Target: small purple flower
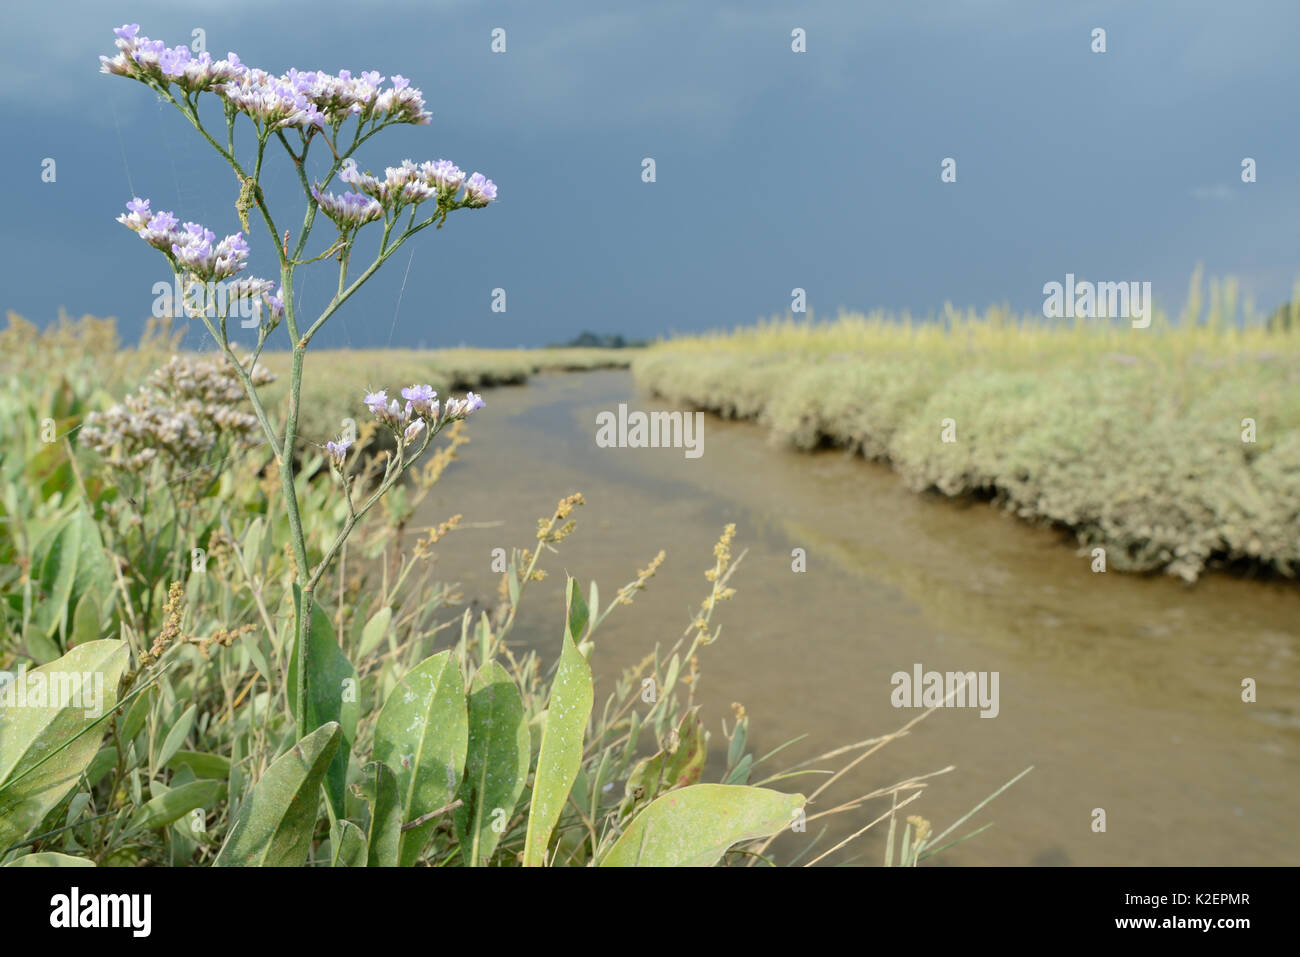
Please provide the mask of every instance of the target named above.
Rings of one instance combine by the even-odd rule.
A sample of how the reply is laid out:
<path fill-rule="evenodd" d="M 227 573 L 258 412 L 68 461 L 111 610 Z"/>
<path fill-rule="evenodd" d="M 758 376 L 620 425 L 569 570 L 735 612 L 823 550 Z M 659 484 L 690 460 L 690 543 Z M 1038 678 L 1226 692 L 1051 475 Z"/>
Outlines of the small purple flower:
<path fill-rule="evenodd" d="M 403 440 L 405 444 L 409 444 L 416 439 L 424 428 L 424 420 L 417 418 L 408 425 L 405 430 L 403 436 Z"/>
<path fill-rule="evenodd" d="M 160 54 L 158 64 L 164 76 L 170 78 L 182 77 L 185 73 L 185 67 L 190 59 L 190 53 L 187 47 L 179 46 L 165 50 Z"/>
<path fill-rule="evenodd" d="M 149 207 L 151 202 L 137 197 L 125 205 L 129 214 L 122 214 L 116 220 L 134 231 L 138 232 L 148 224 L 151 215 Z"/>
<path fill-rule="evenodd" d="M 334 465 L 341 468 L 345 461 L 348 450 L 352 444 L 352 439 L 345 437 L 340 437 L 339 441 L 330 441 L 326 443 L 326 449 L 329 457 Z"/>
<path fill-rule="evenodd" d="M 271 314 L 271 319 L 272 323 L 277 323 L 283 318 L 285 306 L 283 300 L 283 286 L 277 288 L 275 295 L 269 293 L 264 297 Z"/>
<path fill-rule="evenodd" d="M 177 221 L 174 215 L 167 211 L 151 212 L 149 199 L 143 200 L 137 197 L 125 205 L 129 213 L 121 215 L 116 220 L 137 233 L 148 244 L 162 251 L 169 251 L 174 243 L 179 242 L 181 238 L 176 229 Z"/>
<path fill-rule="evenodd" d="M 178 221 L 174 215 L 169 211 L 158 211 L 151 216 L 148 223 L 148 228 L 154 230 L 170 232 L 175 231 Z"/>
<path fill-rule="evenodd" d="M 485 407 L 484 400 L 472 392 L 467 392 L 465 399 L 448 398 L 445 405 L 445 415 L 448 420 L 461 419 L 465 418 L 478 409 Z"/>
<path fill-rule="evenodd" d="M 402 397 L 408 401 L 408 415 L 413 411 L 423 416 L 430 417 L 435 417 L 434 408 L 437 394 L 429 384 L 408 386 L 401 390 Z"/>
<path fill-rule="evenodd" d="M 468 179 L 465 184 L 465 188 L 467 204 L 472 207 L 484 207 L 497 198 L 497 188 L 492 180 L 486 178 L 481 174 L 475 171 Z"/>
<path fill-rule="evenodd" d="M 377 416 L 382 417 L 385 413 L 388 399 L 384 390 L 376 392 L 368 393 L 365 397 L 363 401 L 370 411 Z"/>

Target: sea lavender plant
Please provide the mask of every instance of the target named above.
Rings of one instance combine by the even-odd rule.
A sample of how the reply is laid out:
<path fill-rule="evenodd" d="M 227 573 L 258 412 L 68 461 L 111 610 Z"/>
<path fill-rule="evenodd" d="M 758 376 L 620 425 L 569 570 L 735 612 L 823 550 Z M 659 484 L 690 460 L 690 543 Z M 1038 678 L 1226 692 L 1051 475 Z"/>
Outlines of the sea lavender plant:
<path fill-rule="evenodd" d="M 353 502 L 353 485 L 345 469 L 351 439 L 341 438 L 325 445 L 326 457 L 339 476 L 347 499 L 349 519 L 317 565 L 310 564 L 294 480 L 305 351 L 321 328 L 389 258 L 415 234 L 431 226 L 441 228 L 451 211 L 485 207 L 497 199 L 497 185 L 478 172 L 467 175 L 450 161 L 404 162 L 386 169 L 382 179 L 360 170 L 354 157 L 359 148 L 380 131 L 396 124 L 429 125 L 423 94 L 401 75 L 290 70 L 278 76 L 244 64 L 233 51 L 220 60 L 142 36 L 136 23 L 115 29 L 117 54 L 100 58 L 102 72 L 139 81 L 177 109 L 232 169 L 240 187 L 235 207 L 242 229 L 219 240 L 212 230 L 166 211 L 152 211 L 149 199 L 134 197 L 118 220 L 163 254 L 184 293 L 187 312 L 201 320 L 238 377 L 278 466 L 295 561 L 297 665 L 294 715 L 302 734 L 309 732 L 307 706 L 312 670 L 308 634 L 315 588 L 356 523 L 393 486 L 443 428 L 484 406 L 473 393 L 439 402 L 429 385 L 403 389 L 404 406 L 380 392 L 365 396 L 365 404 L 397 440 L 378 488 L 360 503 Z M 274 142 L 285 151 L 296 172 L 307 208 L 296 237 L 274 219 L 260 183 L 267 147 Z M 284 427 L 274 428 L 257 391 L 257 360 L 273 331 L 284 324 L 293 350 Z M 332 257 L 338 262 L 337 292 L 314 319 L 298 316 L 293 282 L 297 268 Z M 264 224 L 279 263 L 279 281 L 241 277 L 227 283 L 226 295 L 217 301 L 212 286 L 243 273 L 250 257 L 249 214 L 254 211 Z M 232 302 L 250 300 L 257 320 L 258 341 L 248 364 L 235 358 L 226 328 Z M 351 257 L 357 233 L 373 222 L 382 230 L 377 255 L 363 270 L 353 275 Z M 318 209 L 333 224 L 336 234 L 320 254 L 307 256 Z M 249 156 L 236 151 L 235 126 L 241 114 L 250 120 L 256 142 Z M 205 123 L 199 106 L 213 98 L 221 104 L 225 137 Z M 313 181 L 307 173 L 315 144 L 328 148 L 320 178 Z M 335 177 L 352 189 L 338 194 L 328 191 Z"/>

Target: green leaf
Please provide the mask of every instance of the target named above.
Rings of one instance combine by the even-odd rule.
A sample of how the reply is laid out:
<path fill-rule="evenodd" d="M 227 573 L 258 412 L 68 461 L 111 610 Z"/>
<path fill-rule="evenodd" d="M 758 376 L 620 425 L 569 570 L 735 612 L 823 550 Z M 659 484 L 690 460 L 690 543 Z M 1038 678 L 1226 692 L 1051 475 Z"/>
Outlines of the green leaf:
<path fill-rule="evenodd" d="M 222 780 L 197 780 L 171 789 L 153 798 L 133 815 L 127 829 L 128 831 L 157 829 L 171 824 L 198 808 L 208 808 L 222 800 L 226 790 L 226 782 Z"/>
<path fill-rule="evenodd" d="M 396 775 L 386 764 L 376 761 L 367 765 L 364 771 L 371 793 L 370 798 L 371 816 L 367 840 L 367 865 L 373 867 L 396 867 L 399 863 L 402 817 L 402 808 Z"/>
<path fill-rule="evenodd" d="M 468 743 L 468 722 L 464 678 L 450 651 L 444 651 L 421 662 L 392 689 L 378 718 L 375 733 L 374 757 L 388 766 L 397 778 L 403 824 L 410 824 L 422 816 L 451 803 L 463 773 Z M 400 865 L 414 865 L 437 821 L 432 820 L 401 834 Z"/>
<path fill-rule="evenodd" d="M 214 862 L 214 866 L 300 866 L 306 861 L 317 818 L 319 792 L 330 764 L 338 749 L 342 734 L 339 724 L 331 722 L 310 733 L 273 762 L 240 807 L 230 832 Z"/>
<path fill-rule="evenodd" d="M 76 783 L 98 752 L 106 721 L 99 721 L 116 706 L 118 683 L 128 659 L 126 643 L 116 640 L 102 640 L 82 644 L 58 659 L 19 676 L 0 696 L 0 851 L 18 841 L 48 813 Z M 89 677 L 89 686 L 83 691 L 80 684 Z M 103 696 L 96 709 L 95 695 Z"/>
<path fill-rule="evenodd" d="M 763 788 L 710 784 L 698 784 L 664 793 L 638 815 L 600 862 L 600 866 L 713 866 L 731 846 L 741 841 L 771 836 L 790 824 L 806 800 L 802 794 L 791 795 Z"/>
<path fill-rule="evenodd" d="M 748 724 L 748 717 L 739 717 L 729 744 L 727 762 L 729 768 L 735 768 L 744 754 L 747 740 Z"/>
<path fill-rule="evenodd" d="M 51 637 L 68 627 L 68 619 L 72 615 L 81 596 L 92 591 L 107 595 L 113 587 L 113 576 L 99 531 L 88 511 L 83 508 L 75 512 L 38 543 L 33 556 L 34 577 L 38 580 L 46 596 L 37 606 L 34 623 L 44 636 Z"/>
<path fill-rule="evenodd" d="M 105 745 L 99 749 L 88 766 L 85 775 L 86 784 L 93 789 L 111 769 L 115 768 L 118 757 L 117 747 L 110 745 Z"/>
<path fill-rule="evenodd" d="M 264 522 L 262 516 L 257 516 L 247 525 L 241 549 L 242 558 L 250 573 L 257 574 L 261 566 L 262 560 L 262 547 L 266 539 Z"/>
<path fill-rule="evenodd" d="M 547 710 L 530 804 L 524 859 L 524 866 L 541 866 L 545 864 L 547 847 L 581 765 L 586 726 L 592 709 L 594 694 L 590 666 L 577 647 L 576 641 L 586 623 L 586 607 L 576 581 L 569 578 L 567 585 L 566 631 L 560 659 Z"/>
<path fill-rule="evenodd" d="M 189 768 L 197 778 L 227 780 L 230 774 L 231 759 L 222 755 L 190 751 L 179 751 L 169 761 L 166 766 L 169 770 L 177 771 L 183 768 Z"/>
<path fill-rule="evenodd" d="M 588 606 L 583 599 L 581 591 L 575 579 L 568 579 L 566 611 L 569 635 L 575 643 L 579 641 L 587 624 L 589 616 Z"/>
<path fill-rule="evenodd" d="M 392 618 L 392 608 L 385 606 L 375 613 L 366 623 L 363 629 L 357 652 L 359 659 L 363 659 L 377 648 L 388 633 Z"/>
<path fill-rule="evenodd" d="M 337 722 L 342 730 L 342 743 L 327 773 L 326 791 L 336 817 L 345 817 L 346 783 L 348 760 L 359 714 L 357 672 L 337 643 L 337 636 L 327 614 L 318 602 L 313 602 L 312 621 L 308 637 L 310 644 L 306 730 L 310 730 L 330 722 Z M 289 702 L 297 701 L 297 652 L 296 641 L 288 669 L 287 687 Z"/>
<path fill-rule="evenodd" d="M 62 649 L 56 640 L 41 633 L 32 622 L 23 633 L 24 642 L 27 652 L 34 660 L 44 663 L 52 662 L 59 657 Z"/>
<path fill-rule="evenodd" d="M 182 714 L 176 722 L 169 730 L 158 753 L 155 763 L 156 766 L 165 767 L 174 755 L 178 753 L 195 724 L 197 706 L 192 703 Z"/>
<path fill-rule="evenodd" d="M 73 646 L 100 638 L 100 611 L 103 601 L 98 592 L 92 589 L 80 597 L 76 604 L 72 619 L 72 625 L 69 631 L 69 644 Z"/>
<path fill-rule="evenodd" d="M 529 769 L 531 743 L 524 706 L 519 691 L 507 671 L 498 662 L 488 662 L 474 677 L 468 703 L 469 731 L 465 779 L 460 795 L 465 803 L 455 811 L 454 824 L 467 865 L 474 866 L 491 857 L 502 834 L 496 829 L 504 825 L 499 809 L 509 818 L 524 787 Z"/>
<path fill-rule="evenodd" d="M 739 763 L 732 771 L 728 777 L 726 783 L 730 785 L 743 785 L 748 781 L 753 765 L 753 755 L 746 753 Z"/>
<path fill-rule="evenodd" d="M 119 728 L 121 739 L 124 745 L 134 740 L 143 728 L 154 701 L 153 696 L 141 694 L 134 698 L 126 709 L 126 717 L 120 721 Z"/>
<path fill-rule="evenodd" d="M 43 852 L 30 854 L 16 859 L 3 866 L 8 867 L 95 867 L 94 862 L 90 859 L 54 852 Z"/>
<path fill-rule="evenodd" d="M 366 867 L 366 836 L 357 825 L 348 820 L 338 819 L 331 828 L 331 840 L 332 848 L 331 867 Z"/>

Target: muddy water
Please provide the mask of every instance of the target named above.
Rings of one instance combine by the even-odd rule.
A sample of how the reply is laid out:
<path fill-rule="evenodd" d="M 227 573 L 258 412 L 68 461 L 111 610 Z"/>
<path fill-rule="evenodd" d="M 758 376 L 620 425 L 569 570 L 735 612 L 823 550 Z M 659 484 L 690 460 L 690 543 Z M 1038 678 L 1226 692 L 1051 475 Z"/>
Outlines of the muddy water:
<path fill-rule="evenodd" d="M 719 608 L 722 638 L 702 652 L 700 697 L 715 746 L 732 701 L 743 702 L 752 717 L 751 744 L 761 754 L 797 735 L 808 735 L 772 761 L 775 766 L 895 730 L 919 712 L 893 708 L 891 675 L 914 670 L 999 672 L 999 713 L 990 719 L 969 708 L 940 710 L 858 767 L 818 803 L 844 798 L 951 765 L 909 808 L 943 829 L 1020 770 L 1035 769 L 971 820 L 994 827 L 935 859 L 939 864 L 1082 865 L 1300 864 L 1300 588 L 1211 575 L 1192 588 L 1171 580 L 1096 573 L 1058 533 L 1029 527 L 985 505 L 961 505 L 908 492 L 889 470 L 834 452 L 803 454 L 772 446 L 759 426 L 706 418 L 703 457 L 691 459 L 676 449 L 601 449 L 594 443 L 598 410 L 667 408 L 639 394 L 626 371 L 540 377 L 524 388 L 494 390 L 472 424 L 472 442 L 424 505 L 420 520 L 432 524 L 458 511 L 471 526 L 448 539 L 439 554 L 444 576 L 462 581 L 466 601 L 492 602 L 498 580 L 488 568 L 491 548 L 532 544 L 537 518 L 551 512 L 558 497 L 579 489 L 587 499 L 576 531 L 549 560 L 550 578 L 530 593 L 521 612 L 514 642 L 553 651 L 563 613 L 562 584 L 565 571 L 611 595 L 662 547 L 668 559 L 646 592 L 606 621 L 593 658 L 599 688 L 654 646 L 676 641 L 709 586 L 702 576 L 722 526 L 737 524 L 734 552 L 749 549 L 733 581 L 739 595 Z M 884 850 L 879 827 L 832 860 L 877 863 Z M 830 837 L 846 836 L 884 810 L 880 801 L 833 820 Z M 1258 704 L 1241 702 L 1241 681 L 1248 676 L 1258 683 Z M 794 548 L 806 549 L 807 572 L 792 572 Z M 779 847 L 792 856 L 807 837 L 792 835 Z M 1091 829 L 1096 808 L 1106 811 L 1105 833 Z"/>

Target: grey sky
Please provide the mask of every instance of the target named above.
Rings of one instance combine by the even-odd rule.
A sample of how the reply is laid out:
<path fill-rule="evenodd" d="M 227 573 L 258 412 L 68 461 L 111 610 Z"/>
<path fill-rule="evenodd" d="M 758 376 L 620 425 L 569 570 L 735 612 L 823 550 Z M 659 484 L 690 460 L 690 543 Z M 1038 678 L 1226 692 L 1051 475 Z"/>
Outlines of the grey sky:
<path fill-rule="evenodd" d="M 435 122 L 379 135 L 360 154 L 363 168 L 445 157 L 496 180 L 500 203 L 451 217 L 444 231 L 417 236 L 329 325 L 319 341 L 331 345 L 534 345 L 568 338 L 585 328 L 637 336 L 732 325 L 788 310 L 792 287 L 803 287 L 816 314 L 879 307 L 925 315 L 953 303 L 1040 309 L 1043 283 L 1065 278 L 1152 281 L 1156 301 L 1177 308 L 1198 260 L 1212 274 L 1236 274 L 1262 310 L 1286 299 L 1300 270 L 1295 248 L 1300 163 L 1293 103 L 1300 84 L 1300 5 L 1283 2 L 922 2 L 696 3 L 229 2 L 53 2 L 13 6 L 0 47 L 0 94 L 9 133 L 1 162 L 11 197 L 0 233 L 5 306 L 41 323 L 67 311 L 118 316 L 127 339 L 136 337 L 165 270 L 162 258 L 113 220 L 133 193 L 224 234 L 236 231 L 234 178 L 183 120 L 138 83 L 99 74 L 97 56 L 113 52 L 111 27 L 137 21 L 143 33 L 175 45 L 203 27 L 209 51 L 279 72 L 289 67 L 403 73 L 424 91 Z M 325 264 L 299 271 L 302 308 L 320 308 L 331 294 L 332 270 Z M 272 201 L 300 202 L 289 162 L 276 155 L 262 181 Z M 270 240 L 254 223 L 252 274 L 274 276 Z M 1106 28 L 1108 53 L 1089 52 L 1091 28 Z M 940 183 L 940 161 L 957 160 L 958 182 Z M 1259 182 L 1242 184 L 1239 163 L 1255 158 Z M 506 29 L 507 53 L 489 50 L 493 27 Z M 657 183 L 641 182 L 641 160 L 656 159 Z M 808 52 L 792 53 L 790 32 L 806 29 Z M 55 184 L 39 179 L 45 156 L 58 162 Z M 508 293 L 505 314 L 489 309 L 496 286 Z"/>

